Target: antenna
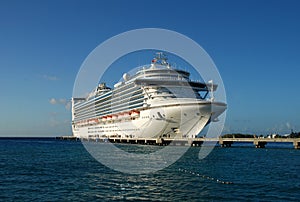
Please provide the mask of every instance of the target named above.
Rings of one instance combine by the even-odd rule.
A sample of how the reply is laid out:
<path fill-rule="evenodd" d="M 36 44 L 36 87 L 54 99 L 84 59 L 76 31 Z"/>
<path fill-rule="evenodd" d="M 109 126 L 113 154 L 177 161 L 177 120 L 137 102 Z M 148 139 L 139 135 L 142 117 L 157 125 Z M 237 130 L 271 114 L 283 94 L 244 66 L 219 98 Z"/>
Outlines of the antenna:
<path fill-rule="evenodd" d="M 158 63 L 156 62 L 160 61 L 160 64 L 163 65 L 169 65 L 167 61 L 168 59 L 166 55 L 162 52 L 157 52 L 155 55 L 154 60 L 153 58 L 152 63 Z"/>

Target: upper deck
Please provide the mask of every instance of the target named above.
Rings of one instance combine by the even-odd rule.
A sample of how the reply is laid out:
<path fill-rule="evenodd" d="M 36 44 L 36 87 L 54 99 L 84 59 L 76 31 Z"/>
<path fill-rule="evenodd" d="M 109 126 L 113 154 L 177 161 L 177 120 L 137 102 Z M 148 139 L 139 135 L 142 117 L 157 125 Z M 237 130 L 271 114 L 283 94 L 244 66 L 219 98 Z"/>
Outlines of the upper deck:
<path fill-rule="evenodd" d="M 186 87 L 191 88 L 196 92 L 203 91 L 207 92 L 210 91 L 214 91 L 218 88 L 216 84 L 193 81 L 190 78 L 190 72 L 179 69 L 173 68 L 167 61 L 167 57 L 162 53 L 157 53 L 151 62 L 151 64 L 143 67 L 139 70 L 133 75 L 126 73 L 123 76 L 123 80 L 115 84 L 113 89 L 109 88 L 104 84 L 100 84 L 96 87 L 94 91 L 90 93 L 86 99 L 86 101 L 92 101 L 97 97 L 101 97 L 107 95 L 111 93 L 123 92 L 133 88 L 135 86 L 153 86 L 176 87 Z"/>

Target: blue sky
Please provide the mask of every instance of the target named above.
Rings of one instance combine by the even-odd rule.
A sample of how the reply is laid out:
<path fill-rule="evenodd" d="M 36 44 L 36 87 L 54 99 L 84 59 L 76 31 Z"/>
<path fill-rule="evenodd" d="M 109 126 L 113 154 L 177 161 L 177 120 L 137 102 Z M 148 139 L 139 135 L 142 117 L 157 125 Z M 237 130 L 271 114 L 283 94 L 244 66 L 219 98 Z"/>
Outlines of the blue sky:
<path fill-rule="evenodd" d="M 228 110 L 224 133 L 231 132 L 266 134 L 277 132 L 282 134 L 289 133 L 291 129 L 295 131 L 300 131 L 300 95 L 299 91 L 300 59 L 300 5 L 299 1 L 230 1 L 139 1 L 30 1 L 1 0 L 0 5 L 0 87 L 1 94 L 0 136 L 55 136 L 71 134 L 71 114 L 68 102 L 72 95 L 73 86 L 76 75 L 82 63 L 89 53 L 102 42 L 117 34 L 134 29 L 151 27 L 169 29 L 186 35 L 201 45 L 213 59 L 221 74 L 227 93 Z"/>

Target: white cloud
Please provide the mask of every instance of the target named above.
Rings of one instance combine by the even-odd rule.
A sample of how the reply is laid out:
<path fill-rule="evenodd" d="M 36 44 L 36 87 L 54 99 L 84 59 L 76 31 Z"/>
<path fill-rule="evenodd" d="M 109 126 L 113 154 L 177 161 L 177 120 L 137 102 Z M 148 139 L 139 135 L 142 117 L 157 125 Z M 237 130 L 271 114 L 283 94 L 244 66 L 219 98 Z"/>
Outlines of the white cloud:
<path fill-rule="evenodd" d="M 71 108 L 71 102 L 64 98 L 57 99 L 55 98 L 51 98 L 49 101 L 50 104 L 55 105 L 61 105 L 65 106 L 66 110 L 70 110 Z"/>
<path fill-rule="evenodd" d="M 52 98 L 49 100 L 50 104 L 54 105 L 58 103 L 57 102 L 55 98 Z"/>
<path fill-rule="evenodd" d="M 293 129 L 294 126 L 289 122 L 284 123 L 276 124 L 274 126 L 267 129 L 267 132 L 272 133 L 285 134 L 289 133 L 291 129 Z"/>
<path fill-rule="evenodd" d="M 62 104 L 66 104 L 67 102 L 68 101 L 64 98 L 60 98 L 58 101 L 58 103 Z"/>
<path fill-rule="evenodd" d="M 65 104 L 65 108 L 69 111 L 71 108 L 71 102 L 70 101 Z"/>
<path fill-rule="evenodd" d="M 46 79 L 44 80 L 54 81 L 59 80 L 59 78 L 55 76 L 47 75 L 42 75 L 42 78 Z"/>

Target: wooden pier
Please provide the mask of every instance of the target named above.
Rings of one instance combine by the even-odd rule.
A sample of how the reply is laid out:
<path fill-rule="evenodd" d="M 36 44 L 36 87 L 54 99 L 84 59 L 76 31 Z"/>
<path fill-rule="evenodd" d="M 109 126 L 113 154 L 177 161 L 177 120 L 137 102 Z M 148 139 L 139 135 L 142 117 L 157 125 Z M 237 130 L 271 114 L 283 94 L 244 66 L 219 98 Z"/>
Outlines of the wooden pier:
<path fill-rule="evenodd" d="M 89 141 L 102 142 L 121 143 L 134 144 L 155 145 L 164 146 L 168 145 L 181 146 L 201 146 L 204 142 L 208 142 L 217 143 L 222 147 L 231 147 L 235 143 L 253 143 L 256 148 L 265 148 L 266 143 L 292 143 L 295 149 L 300 149 L 300 138 L 221 138 L 223 137 L 215 138 L 182 138 L 178 139 L 166 138 L 123 138 L 119 137 L 99 138 L 86 138 L 80 139 L 76 137 L 72 136 L 62 136 L 55 139 L 68 140 L 78 140 Z"/>

